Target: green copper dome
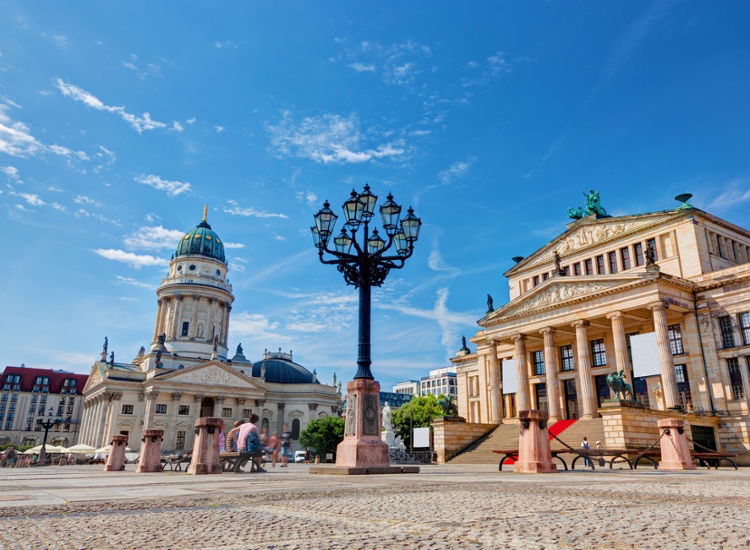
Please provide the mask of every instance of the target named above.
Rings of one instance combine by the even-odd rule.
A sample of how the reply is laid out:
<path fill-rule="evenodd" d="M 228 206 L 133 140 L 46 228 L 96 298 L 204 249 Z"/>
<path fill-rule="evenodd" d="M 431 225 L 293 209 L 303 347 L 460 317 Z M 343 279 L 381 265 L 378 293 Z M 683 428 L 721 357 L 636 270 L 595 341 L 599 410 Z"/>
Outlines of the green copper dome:
<path fill-rule="evenodd" d="M 225 264 L 226 261 L 223 243 L 219 236 L 212 230 L 206 219 L 206 212 L 204 209 L 204 218 L 196 227 L 185 234 L 181 239 L 176 250 L 175 257 L 186 255 L 200 255 L 215 259 Z"/>

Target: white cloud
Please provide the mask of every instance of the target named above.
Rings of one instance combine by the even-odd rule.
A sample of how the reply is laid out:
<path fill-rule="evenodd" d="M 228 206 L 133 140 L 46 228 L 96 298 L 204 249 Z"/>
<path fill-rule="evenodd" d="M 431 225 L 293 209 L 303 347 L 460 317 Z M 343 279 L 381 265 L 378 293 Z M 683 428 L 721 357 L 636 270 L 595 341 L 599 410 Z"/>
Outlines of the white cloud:
<path fill-rule="evenodd" d="M 371 147 L 366 147 L 361 143 L 363 139 L 357 116 L 353 113 L 346 118 L 336 114 L 328 114 L 304 118 L 298 122 L 293 121 L 291 113 L 283 112 L 278 124 L 266 126 L 271 142 L 271 153 L 279 158 L 290 157 L 306 158 L 323 164 L 334 163 L 360 163 L 378 159 L 403 156 L 407 151 L 402 140 L 396 140 Z"/>
<path fill-rule="evenodd" d="M 189 125 L 191 125 L 195 123 L 197 119 L 194 117 L 191 118 L 186 120 L 185 123 Z"/>
<path fill-rule="evenodd" d="M 263 341 L 286 342 L 291 340 L 290 336 L 283 335 L 276 332 L 280 325 L 278 322 L 272 321 L 265 315 L 257 313 L 252 314 L 243 311 L 232 315 L 232 321 L 230 325 L 233 337 L 244 336 Z"/>
<path fill-rule="evenodd" d="M 122 66 L 134 72 L 139 79 L 144 79 L 150 76 L 155 76 L 159 77 L 162 76 L 162 69 L 160 65 L 153 63 L 147 63 L 141 67 L 136 63 L 138 60 L 138 56 L 132 53 L 127 61 L 122 61 Z"/>
<path fill-rule="evenodd" d="M 167 124 L 152 119 L 150 113 L 144 112 L 140 117 L 132 114 L 125 111 L 125 106 L 113 106 L 107 105 L 91 93 L 79 87 L 64 81 L 59 78 L 56 81 L 56 88 L 64 95 L 82 103 L 96 110 L 114 113 L 118 115 L 140 134 L 146 131 L 167 127 Z"/>
<path fill-rule="evenodd" d="M 101 163 L 94 167 L 94 172 L 97 173 L 101 172 L 105 168 L 113 166 L 115 163 L 117 158 L 115 153 L 107 148 L 99 144 L 99 150 L 94 155 L 99 161 Z"/>
<path fill-rule="evenodd" d="M 151 250 L 174 249 L 184 235 L 183 231 L 175 229 L 168 229 L 160 225 L 156 226 L 144 226 L 136 229 L 124 238 L 123 242 L 126 248 L 133 250 Z"/>
<path fill-rule="evenodd" d="M 120 276 L 122 275 L 116 275 L 116 283 L 141 288 L 153 290 L 155 287 L 151 284 L 142 282 L 130 277 Z"/>
<path fill-rule="evenodd" d="M 53 192 L 63 192 L 63 189 L 53 185 L 47 187 L 47 190 Z"/>
<path fill-rule="evenodd" d="M 240 207 L 236 201 L 228 199 L 227 204 L 223 209 L 225 213 L 247 217 L 270 218 L 277 218 L 288 219 L 287 215 L 280 213 L 274 213 L 262 211 L 252 207 Z"/>
<path fill-rule="evenodd" d="M 146 175 L 142 174 L 134 178 L 135 181 L 142 184 L 150 186 L 158 190 L 166 192 L 171 198 L 191 189 L 191 185 L 189 182 L 171 181 L 162 179 L 158 176 L 154 175 Z"/>
<path fill-rule="evenodd" d="M 284 236 L 274 232 L 275 233 L 272 233 L 274 239 L 278 241 L 284 241 L 287 239 Z"/>
<path fill-rule="evenodd" d="M 227 249 L 240 249 L 245 248 L 245 244 L 242 243 L 224 242 L 224 247 Z"/>
<path fill-rule="evenodd" d="M 219 125 L 214 125 L 213 128 L 214 129 L 216 133 L 222 133 L 225 129 L 223 126 Z"/>
<path fill-rule="evenodd" d="M 0 107 L 0 152 L 17 157 L 31 157 L 48 152 L 58 155 L 79 160 L 89 160 L 86 153 L 82 151 L 75 151 L 59 145 L 45 145 L 33 136 L 29 126 L 22 122 L 13 120 L 7 113 L 8 107 L 14 105 L 6 100 Z"/>
<path fill-rule="evenodd" d="M 215 41 L 213 46 L 217 49 L 235 49 L 238 47 L 236 43 L 226 40 L 228 41 Z"/>
<path fill-rule="evenodd" d="M 456 161 L 447 168 L 437 174 L 438 179 L 445 185 L 449 185 L 456 180 L 466 175 L 475 160 L 472 156 L 464 161 Z"/>
<path fill-rule="evenodd" d="M 155 266 L 164 266 L 168 263 L 167 260 L 149 255 L 141 255 L 117 249 L 93 249 L 94 253 L 106 259 L 123 263 L 137 269 L 144 267 Z"/>
<path fill-rule="evenodd" d="M 4 166 L 0 167 L 0 172 L 2 173 L 15 183 L 22 183 L 19 171 L 16 167 L 8 165 L 10 166 Z"/>
<path fill-rule="evenodd" d="M 102 204 L 97 201 L 85 195 L 78 195 L 72 200 L 76 204 L 88 204 L 98 206 Z"/>
<path fill-rule="evenodd" d="M 184 129 L 184 128 L 181 123 L 177 121 L 173 121 L 171 129 L 174 131 L 178 132 L 182 132 Z"/>
<path fill-rule="evenodd" d="M 709 204 L 708 209 L 725 209 L 750 200 L 750 186 L 742 180 L 737 179 L 731 181 L 719 195 Z"/>
<path fill-rule="evenodd" d="M 79 208 L 72 214 L 76 217 L 81 218 L 92 218 L 102 222 L 118 226 L 122 225 L 118 220 L 109 218 L 101 214 L 89 211 L 84 208 Z"/>
<path fill-rule="evenodd" d="M 313 204 L 318 200 L 318 196 L 313 192 L 309 190 L 305 191 L 300 191 L 295 194 L 297 200 L 306 202 L 309 204 Z"/>
<path fill-rule="evenodd" d="M 29 193 L 17 193 L 16 195 L 24 199 L 29 205 L 34 206 L 43 206 L 47 203 L 41 199 L 38 195 Z"/>
<path fill-rule="evenodd" d="M 348 66 L 357 72 L 376 72 L 376 67 L 372 64 L 366 64 L 355 62 Z"/>

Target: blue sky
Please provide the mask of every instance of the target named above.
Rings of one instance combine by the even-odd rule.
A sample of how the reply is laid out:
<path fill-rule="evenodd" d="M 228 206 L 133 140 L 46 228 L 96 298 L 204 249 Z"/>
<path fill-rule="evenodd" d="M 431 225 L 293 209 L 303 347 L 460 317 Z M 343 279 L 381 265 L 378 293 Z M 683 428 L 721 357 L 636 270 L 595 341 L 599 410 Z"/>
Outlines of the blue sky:
<path fill-rule="evenodd" d="M 356 294 L 332 267 L 319 264 L 309 236 L 311 217 L 326 197 L 338 206 L 352 189 L 368 182 L 383 198 L 390 190 L 404 206 L 412 204 L 425 222 L 415 255 L 374 294 L 374 373 L 384 387 L 442 366 L 483 314 L 488 291 L 499 305 L 508 298 L 503 273 L 515 255 L 526 256 L 565 228 L 567 207 L 581 204 L 583 189 L 598 188 L 606 208 L 615 215 L 672 208 L 675 193 L 692 192 L 698 205 L 747 228 L 750 199 L 748 152 L 750 61 L 746 2 L 475 2 L 471 3 L 333 2 L 216 3 L 96 2 L 8 2 L 0 4 L 0 213 L 5 231 L 0 298 L 5 324 L 0 336 L 0 362 L 87 371 L 107 334 L 119 361 L 128 359 L 150 341 L 156 305 L 154 293 L 179 236 L 200 221 L 203 204 L 209 204 L 209 221 L 226 243 L 235 295 L 229 345 L 241 341 L 253 361 L 267 348 L 294 349 L 296 359 L 328 381 L 335 370 L 345 381 L 354 374 L 356 353 Z"/>

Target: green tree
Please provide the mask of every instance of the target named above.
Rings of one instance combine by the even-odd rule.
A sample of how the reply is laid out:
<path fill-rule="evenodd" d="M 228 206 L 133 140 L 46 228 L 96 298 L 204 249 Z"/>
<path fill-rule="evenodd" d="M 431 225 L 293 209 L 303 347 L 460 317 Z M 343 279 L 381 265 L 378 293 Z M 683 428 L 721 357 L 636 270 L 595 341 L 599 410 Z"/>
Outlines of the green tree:
<path fill-rule="evenodd" d="M 336 416 L 328 416 L 310 421 L 301 434 L 300 438 L 300 442 L 304 447 L 312 449 L 323 461 L 327 453 L 334 453 L 335 457 L 336 447 L 343 439 L 344 435 L 344 420 Z"/>
<path fill-rule="evenodd" d="M 411 428 L 428 427 L 432 421 L 436 418 L 444 415 L 444 410 L 439 401 L 437 396 L 433 395 L 428 395 L 420 397 L 414 397 L 407 403 L 392 411 L 392 423 L 396 434 L 404 443 L 408 450 L 411 446 Z"/>

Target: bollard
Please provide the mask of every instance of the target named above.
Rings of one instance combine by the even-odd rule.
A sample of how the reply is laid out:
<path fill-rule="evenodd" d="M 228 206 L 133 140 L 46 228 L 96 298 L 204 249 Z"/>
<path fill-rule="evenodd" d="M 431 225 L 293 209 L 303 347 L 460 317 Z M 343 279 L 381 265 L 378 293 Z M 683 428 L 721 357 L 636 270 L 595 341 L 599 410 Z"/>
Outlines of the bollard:
<path fill-rule="evenodd" d="M 128 440 L 128 435 L 113 435 L 111 443 L 112 448 L 104 467 L 104 471 L 123 471 L 125 468 L 125 451 Z"/>
<path fill-rule="evenodd" d="M 379 394 L 380 386 L 378 382 L 370 379 L 355 379 L 347 384 L 347 415 L 345 423 L 344 440 L 337 446 L 336 457 L 336 466 L 350 468 L 390 468 L 390 463 L 388 446 L 381 438 L 381 416 L 379 406 Z"/>
<path fill-rule="evenodd" d="M 139 460 L 136 469 L 136 473 L 153 472 L 161 471 L 161 446 L 164 430 L 155 430 L 151 429 L 143 431 L 142 444 Z"/>
<path fill-rule="evenodd" d="M 210 417 L 203 417 L 196 420 L 194 426 L 195 439 L 192 454 L 192 460 L 187 470 L 189 474 L 197 475 L 208 474 L 218 474 L 223 471 L 219 462 L 219 450 L 218 439 L 221 426 L 223 422 L 220 418 Z"/>
<path fill-rule="evenodd" d="M 696 470 L 697 468 L 692 459 L 687 440 L 684 431 L 685 421 L 673 418 L 668 418 L 658 421 L 658 426 L 662 435 L 660 440 L 661 454 L 661 459 L 658 466 L 658 470 Z"/>
<path fill-rule="evenodd" d="M 548 412 L 532 409 L 519 411 L 520 426 L 518 459 L 515 464 L 514 473 L 556 473 L 556 467 L 552 462 L 552 458 L 547 429 Z"/>

